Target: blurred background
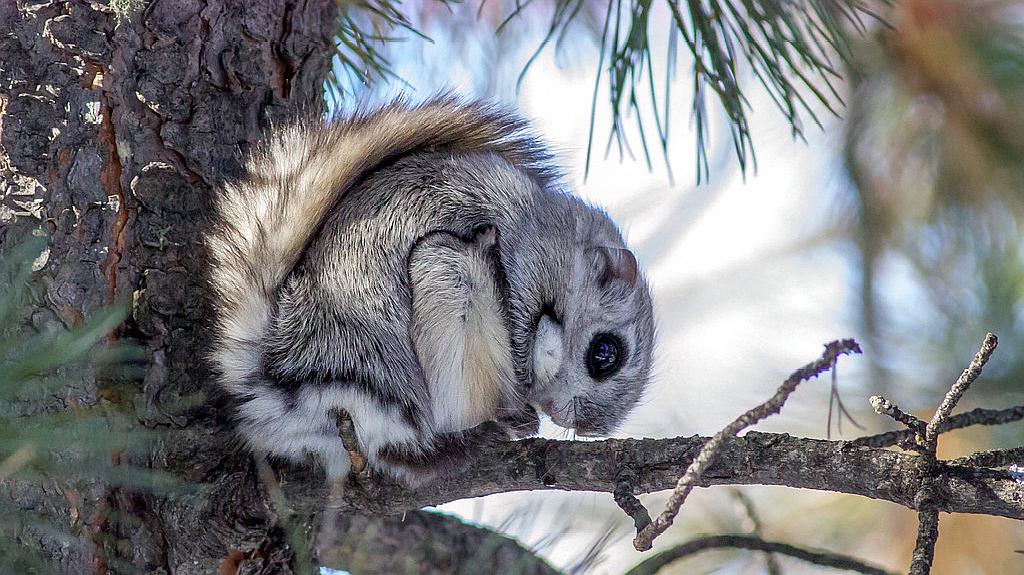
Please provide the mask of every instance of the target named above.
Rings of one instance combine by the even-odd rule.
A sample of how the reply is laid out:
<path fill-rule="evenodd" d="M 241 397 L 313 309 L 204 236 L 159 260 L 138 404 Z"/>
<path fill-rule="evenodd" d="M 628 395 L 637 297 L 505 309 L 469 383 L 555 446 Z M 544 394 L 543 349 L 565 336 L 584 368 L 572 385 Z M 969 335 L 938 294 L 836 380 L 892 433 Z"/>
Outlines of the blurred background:
<path fill-rule="evenodd" d="M 683 14 L 675 3 L 578 1 L 451 3 L 419 0 L 405 3 L 355 3 L 342 21 L 335 75 L 325 89 L 335 113 L 371 105 L 403 92 L 418 100 L 441 90 L 498 100 L 519 108 L 557 153 L 577 193 L 607 210 L 622 228 L 652 281 L 660 330 L 655 383 L 618 435 L 641 438 L 714 433 L 743 410 L 767 398 L 791 371 L 819 355 L 821 343 L 850 335 L 862 343 L 866 354 L 840 361 L 838 388 L 861 432 L 848 420 L 828 430 L 829 385 L 817 380 L 802 387 L 781 413 L 757 429 L 843 439 L 894 427 L 871 411 L 866 398 L 880 393 L 920 416 L 929 416 L 989 330 L 1000 336 L 1000 350 L 960 408 L 1015 406 L 1024 400 L 1024 264 L 1019 229 L 1024 203 L 1024 3 L 987 0 L 909 0 L 892 2 L 692 2 Z M 779 488 L 698 489 L 656 550 L 701 534 L 746 532 L 758 525 L 767 539 L 844 552 L 901 572 L 908 563 L 916 531 L 916 514 L 896 505 L 847 496 Z M 570 573 L 621 573 L 642 559 L 631 547 L 632 526 L 606 493 L 511 493 L 451 503 L 439 510 L 510 534 Z M 1021 523 L 993 517 L 943 516 L 935 569 L 939 573 L 1019 573 L 1024 536 Z M 761 573 L 770 570 L 763 554 L 717 550 L 677 563 L 662 573 Z M 941 457 L 1022 444 L 1020 426 L 969 429 L 943 436 Z M 811 573 L 822 569 L 779 558 L 785 573 Z M 663 508 L 664 493 L 641 497 L 653 514 Z M 545 422 L 543 435 L 567 438 L 567 433 Z M 706 16 L 705 26 L 690 18 L 696 9 Z"/>

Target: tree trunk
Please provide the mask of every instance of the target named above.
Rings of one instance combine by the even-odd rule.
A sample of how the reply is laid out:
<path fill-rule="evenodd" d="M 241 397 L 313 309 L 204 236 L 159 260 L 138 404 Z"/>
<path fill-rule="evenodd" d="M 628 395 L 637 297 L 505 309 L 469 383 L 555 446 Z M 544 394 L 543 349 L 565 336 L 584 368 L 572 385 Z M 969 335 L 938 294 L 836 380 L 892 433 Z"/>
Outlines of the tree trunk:
<path fill-rule="evenodd" d="M 44 303 L 32 316 L 32 325 L 62 324 L 68 328 L 110 303 L 133 302 L 131 315 L 113 337 L 137 342 L 147 350 L 146 376 L 127 388 L 86 369 L 69 380 L 62 401 L 28 406 L 24 410 L 55 410 L 107 401 L 134 412 L 140 424 L 163 431 L 142 458 L 115 457 L 114 464 L 153 467 L 209 489 L 177 496 L 133 490 L 96 480 L 87 485 L 4 483 L 2 496 L 43 515 L 71 535 L 25 526 L 23 540 L 70 573 L 142 572 L 183 574 L 292 572 L 293 549 L 250 461 L 237 447 L 203 393 L 211 377 L 203 358 L 208 346 L 211 309 L 203 274 L 207 259 L 200 241 L 219 182 L 242 173 L 244 152 L 270 124 L 323 113 L 323 83 L 330 66 L 337 7 L 331 0 L 160 0 L 152 1 L 0 1 L 0 241 L 6 242 L 40 226 L 50 235 Z M 425 538 L 424 525 L 449 525 L 439 532 L 463 529 L 468 534 L 463 551 L 480 548 L 476 531 L 451 520 L 417 517 L 406 531 L 394 520 L 377 520 L 376 531 L 391 535 L 371 548 L 392 561 L 394 549 L 413 548 Z M 342 544 L 357 518 L 345 517 L 339 524 Z M 309 518 L 290 522 L 303 529 L 312 524 Z M 537 561 L 537 574 L 550 569 Z"/>

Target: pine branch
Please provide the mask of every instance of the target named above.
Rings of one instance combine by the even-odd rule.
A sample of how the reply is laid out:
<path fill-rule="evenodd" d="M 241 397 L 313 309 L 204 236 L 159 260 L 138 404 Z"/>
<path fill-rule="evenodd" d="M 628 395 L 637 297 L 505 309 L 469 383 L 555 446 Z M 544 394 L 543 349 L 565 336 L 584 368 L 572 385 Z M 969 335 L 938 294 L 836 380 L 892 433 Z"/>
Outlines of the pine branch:
<path fill-rule="evenodd" d="M 864 33 L 869 22 L 882 20 L 872 5 L 888 5 L 888 0 L 732 0 L 611 0 L 603 13 L 590 13 L 582 0 L 553 0 L 547 29 L 519 74 L 518 86 L 540 54 L 578 31 L 574 28 L 578 20 L 596 18 L 599 23 L 593 33 L 599 34 L 599 53 L 585 171 L 589 170 L 600 87 L 606 82 L 605 104 L 612 114 L 608 144 L 616 143 L 620 153 L 632 155 L 626 126 L 633 123 L 639 136 L 640 150 L 649 169 L 653 167 L 649 144 L 656 143 L 671 179 L 669 144 L 670 97 L 679 44 L 685 47 L 691 64 L 694 92 L 691 108 L 697 145 L 696 169 L 698 182 L 709 178 L 708 144 L 711 122 L 706 95 L 713 95 L 727 118 L 734 151 L 742 171 L 756 167 L 751 128 L 748 79 L 757 81 L 789 123 L 794 137 L 802 139 L 806 122 L 822 126 L 821 113 L 836 115 L 843 103 L 836 86 L 841 79 L 837 63 L 849 60 L 849 30 Z M 336 35 L 338 66 L 328 80 L 328 94 L 345 99 L 378 80 L 403 81 L 394 74 L 387 52 L 388 43 L 408 38 L 429 41 L 400 3 L 386 0 L 338 0 L 341 7 Z M 660 72 L 654 69 L 650 39 L 664 19 L 651 17 L 655 10 L 668 14 L 670 39 L 666 66 Z M 501 34 L 508 23 L 539 7 L 540 3 L 517 2 L 495 29 Z M 645 118 L 653 118 L 653 126 L 645 123 Z M 662 94 L 654 86 L 664 84 Z"/>
<path fill-rule="evenodd" d="M 591 158 L 597 90 L 604 76 L 608 81 L 607 103 L 612 115 L 609 142 L 616 141 L 621 152 L 630 148 L 624 130 L 629 116 L 635 122 L 646 164 L 652 167 L 643 117 L 648 110 L 653 117 L 656 137 L 671 179 L 668 145 L 669 87 L 675 73 L 674 65 L 668 65 L 662 73 L 666 88 L 661 100 L 665 110 L 660 115 L 650 48 L 652 9 L 666 9 L 670 15 L 670 63 L 675 61 L 676 39 L 681 39 L 691 58 L 694 90 L 692 109 L 697 145 L 697 182 L 710 177 L 707 150 L 710 123 L 704 94 L 714 93 L 728 120 L 735 153 L 742 171 L 756 164 L 749 118 L 750 102 L 746 95 L 745 76 L 755 77 L 791 126 L 793 137 L 803 138 L 805 118 L 820 127 L 822 110 L 836 116 L 843 101 L 835 87 L 840 78 L 836 61 L 849 61 L 848 31 L 866 32 L 866 21 L 883 21 L 869 3 L 862 0 L 685 0 L 666 0 L 662 5 L 650 0 L 611 1 L 601 27 L 599 60 L 595 81 L 595 101 L 592 105 L 586 169 Z M 565 35 L 578 11 L 571 0 L 559 0 L 548 30 L 530 63 L 555 34 Z"/>

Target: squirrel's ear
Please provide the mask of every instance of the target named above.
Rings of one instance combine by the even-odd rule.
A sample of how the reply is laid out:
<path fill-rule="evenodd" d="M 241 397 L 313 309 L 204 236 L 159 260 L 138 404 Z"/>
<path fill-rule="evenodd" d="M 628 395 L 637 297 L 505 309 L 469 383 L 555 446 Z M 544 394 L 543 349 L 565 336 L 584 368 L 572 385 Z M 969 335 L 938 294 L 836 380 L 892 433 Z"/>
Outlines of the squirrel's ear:
<path fill-rule="evenodd" d="M 635 285 L 638 277 L 638 265 L 634 254 L 626 248 L 601 246 L 592 249 L 595 257 L 595 262 L 601 272 L 601 280 L 603 284 L 613 280 L 622 281 L 631 287 Z"/>

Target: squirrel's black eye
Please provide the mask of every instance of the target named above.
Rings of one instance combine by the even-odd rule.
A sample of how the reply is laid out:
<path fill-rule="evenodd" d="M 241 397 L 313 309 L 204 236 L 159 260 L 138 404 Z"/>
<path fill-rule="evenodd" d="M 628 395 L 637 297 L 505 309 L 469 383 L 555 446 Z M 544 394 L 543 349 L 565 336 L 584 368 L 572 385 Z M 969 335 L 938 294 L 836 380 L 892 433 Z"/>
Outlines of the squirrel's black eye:
<path fill-rule="evenodd" d="M 622 359 L 622 347 L 619 339 L 612 334 L 602 333 L 595 336 L 590 343 L 586 359 L 587 370 L 590 376 L 595 379 L 599 379 L 609 376 L 619 369 Z"/>

